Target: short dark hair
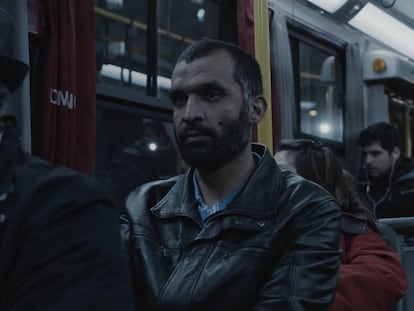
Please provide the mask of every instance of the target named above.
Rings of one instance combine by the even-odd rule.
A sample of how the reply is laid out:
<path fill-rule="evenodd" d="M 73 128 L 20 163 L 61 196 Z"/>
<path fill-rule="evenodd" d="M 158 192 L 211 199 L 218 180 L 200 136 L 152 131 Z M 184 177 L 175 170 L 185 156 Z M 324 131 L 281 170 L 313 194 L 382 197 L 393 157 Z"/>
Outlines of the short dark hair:
<path fill-rule="evenodd" d="M 362 130 L 359 135 L 357 142 L 358 145 L 362 147 L 378 142 L 382 147 L 389 152 L 393 152 L 392 151 L 394 147 L 400 147 L 399 129 L 394 125 L 386 122 L 379 122 L 371 125 Z"/>
<path fill-rule="evenodd" d="M 199 58 L 210 55 L 214 52 L 221 49 L 227 51 L 235 62 L 233 75 L 234 79 L 240 86 L 242 90 L 244 100 L 246 105 L 251 98 L 263 94 L 262 78 L 260 68 L 257 62 L 253 56 L 241 48 L 233 44 L 219 40 L 207 39 L 203 39 L 192 44 L 183 51 L 177 60 L 177 63 L 184 61 L 185 63 L 189 63 Z"/>

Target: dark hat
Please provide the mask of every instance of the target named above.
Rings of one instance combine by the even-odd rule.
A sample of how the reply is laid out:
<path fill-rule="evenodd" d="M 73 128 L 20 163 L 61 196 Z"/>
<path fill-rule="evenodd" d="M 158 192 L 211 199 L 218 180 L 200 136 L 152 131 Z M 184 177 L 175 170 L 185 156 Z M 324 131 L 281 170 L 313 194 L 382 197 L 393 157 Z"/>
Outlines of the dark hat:
<path fill-rule="evenodd" d="M 17 89 L 23 81 L 29 69 L 28 65 L 21 61 L 15 58 L 14 49 L 15 47 L 14 42 L 17 34 L 16 31 L 16 24 L 14 20 L 4 8 L 0 7 L 0 82 L 4 84 L 11 92 Z"/>

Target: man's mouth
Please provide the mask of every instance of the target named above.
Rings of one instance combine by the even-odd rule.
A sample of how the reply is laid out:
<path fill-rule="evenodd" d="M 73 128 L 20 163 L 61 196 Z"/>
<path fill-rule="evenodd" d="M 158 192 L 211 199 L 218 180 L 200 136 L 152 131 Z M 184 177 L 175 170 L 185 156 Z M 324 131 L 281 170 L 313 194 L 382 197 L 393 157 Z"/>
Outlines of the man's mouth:
<path fill-rule="evenodd" d="M 377 168 L 373 167 L 369 167 L 368 169 L 367 167 L 367 171 L 370 173 L 374 173 L 377 172 Z"/>
<path fill-rule="evenodd" d="M 205 130 L 195 129 L 185 129 L 187 130 L 183 130 L 180 136 L 182 141 L 191 142 L 197 142 L 207 140 L 212 138 L 212 135 Z"/>
<path fill-rule="evenodd" d="M 206 134 L 200 133 L 188 133 L 184 135 L 183 136 L 183 141 L 191 143 L 194 142 L 198 142 L 207 140 L 211 139 L 211 136 Z"/>

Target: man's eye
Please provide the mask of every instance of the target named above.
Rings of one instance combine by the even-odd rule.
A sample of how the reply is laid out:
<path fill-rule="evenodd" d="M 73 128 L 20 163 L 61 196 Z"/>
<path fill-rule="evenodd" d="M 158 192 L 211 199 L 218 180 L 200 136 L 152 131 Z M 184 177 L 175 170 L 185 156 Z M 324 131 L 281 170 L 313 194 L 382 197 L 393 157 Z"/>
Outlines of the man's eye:
<path fill-rule="evenodd" d="M 174 105 L 181 105 L 185 104 L 185 103 L 187 100 L 187 96 L 183 94 L 177 94 L 173 96 L 172 95 L 171 99 Z"/>
<path fill-rule="evenodd" d="M 214 101 L 218 100 L 221 96 L 221 92 L 220 92 L 216 90 L 209 90 L 204 93 L 204 98 L 209 101 Z"/>

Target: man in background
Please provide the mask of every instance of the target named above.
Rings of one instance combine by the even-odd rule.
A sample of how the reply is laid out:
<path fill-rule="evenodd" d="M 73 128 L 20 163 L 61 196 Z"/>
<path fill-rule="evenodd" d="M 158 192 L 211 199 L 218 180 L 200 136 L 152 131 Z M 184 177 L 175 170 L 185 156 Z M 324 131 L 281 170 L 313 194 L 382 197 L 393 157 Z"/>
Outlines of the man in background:
<path fill-rule="evenodd" d="M 62 167 L 58 167 L 24 153 L 21 148 L 19 128 L 15 117 L 9 114 L 8 106 L 18 104 L 9 101 L 9 94 L 19 88 L 28 71 L 28 65 L 14 57 L 12 41 L 15 37 L 15 22 L 5 10 L 0 7 L 0 254 L 0 310 L 5 311 L 12 310 L 51 311 L 74 310 L 78 311 L 95 310 L 134 310 L 133 296 L 126 260 L 121 249 L 117 210 L 104 192 L 95 182 L 88 177 Z"/>
<path fill-rule="evenodd" d="M 366 200 L 369 207 L 377 218 L 398 217 L 414 216 L 414 162 L 412 159 L 404 158 L 401 153 L 399 133 L 397 128 L 393 125 L 385 122 L 381 122 L 373 124 L 362 130 L 358 138 L 357 143 L 361 148 L 363 165 L 363 173 L 360 178 L 358 187 L 362 197 Z"/>

